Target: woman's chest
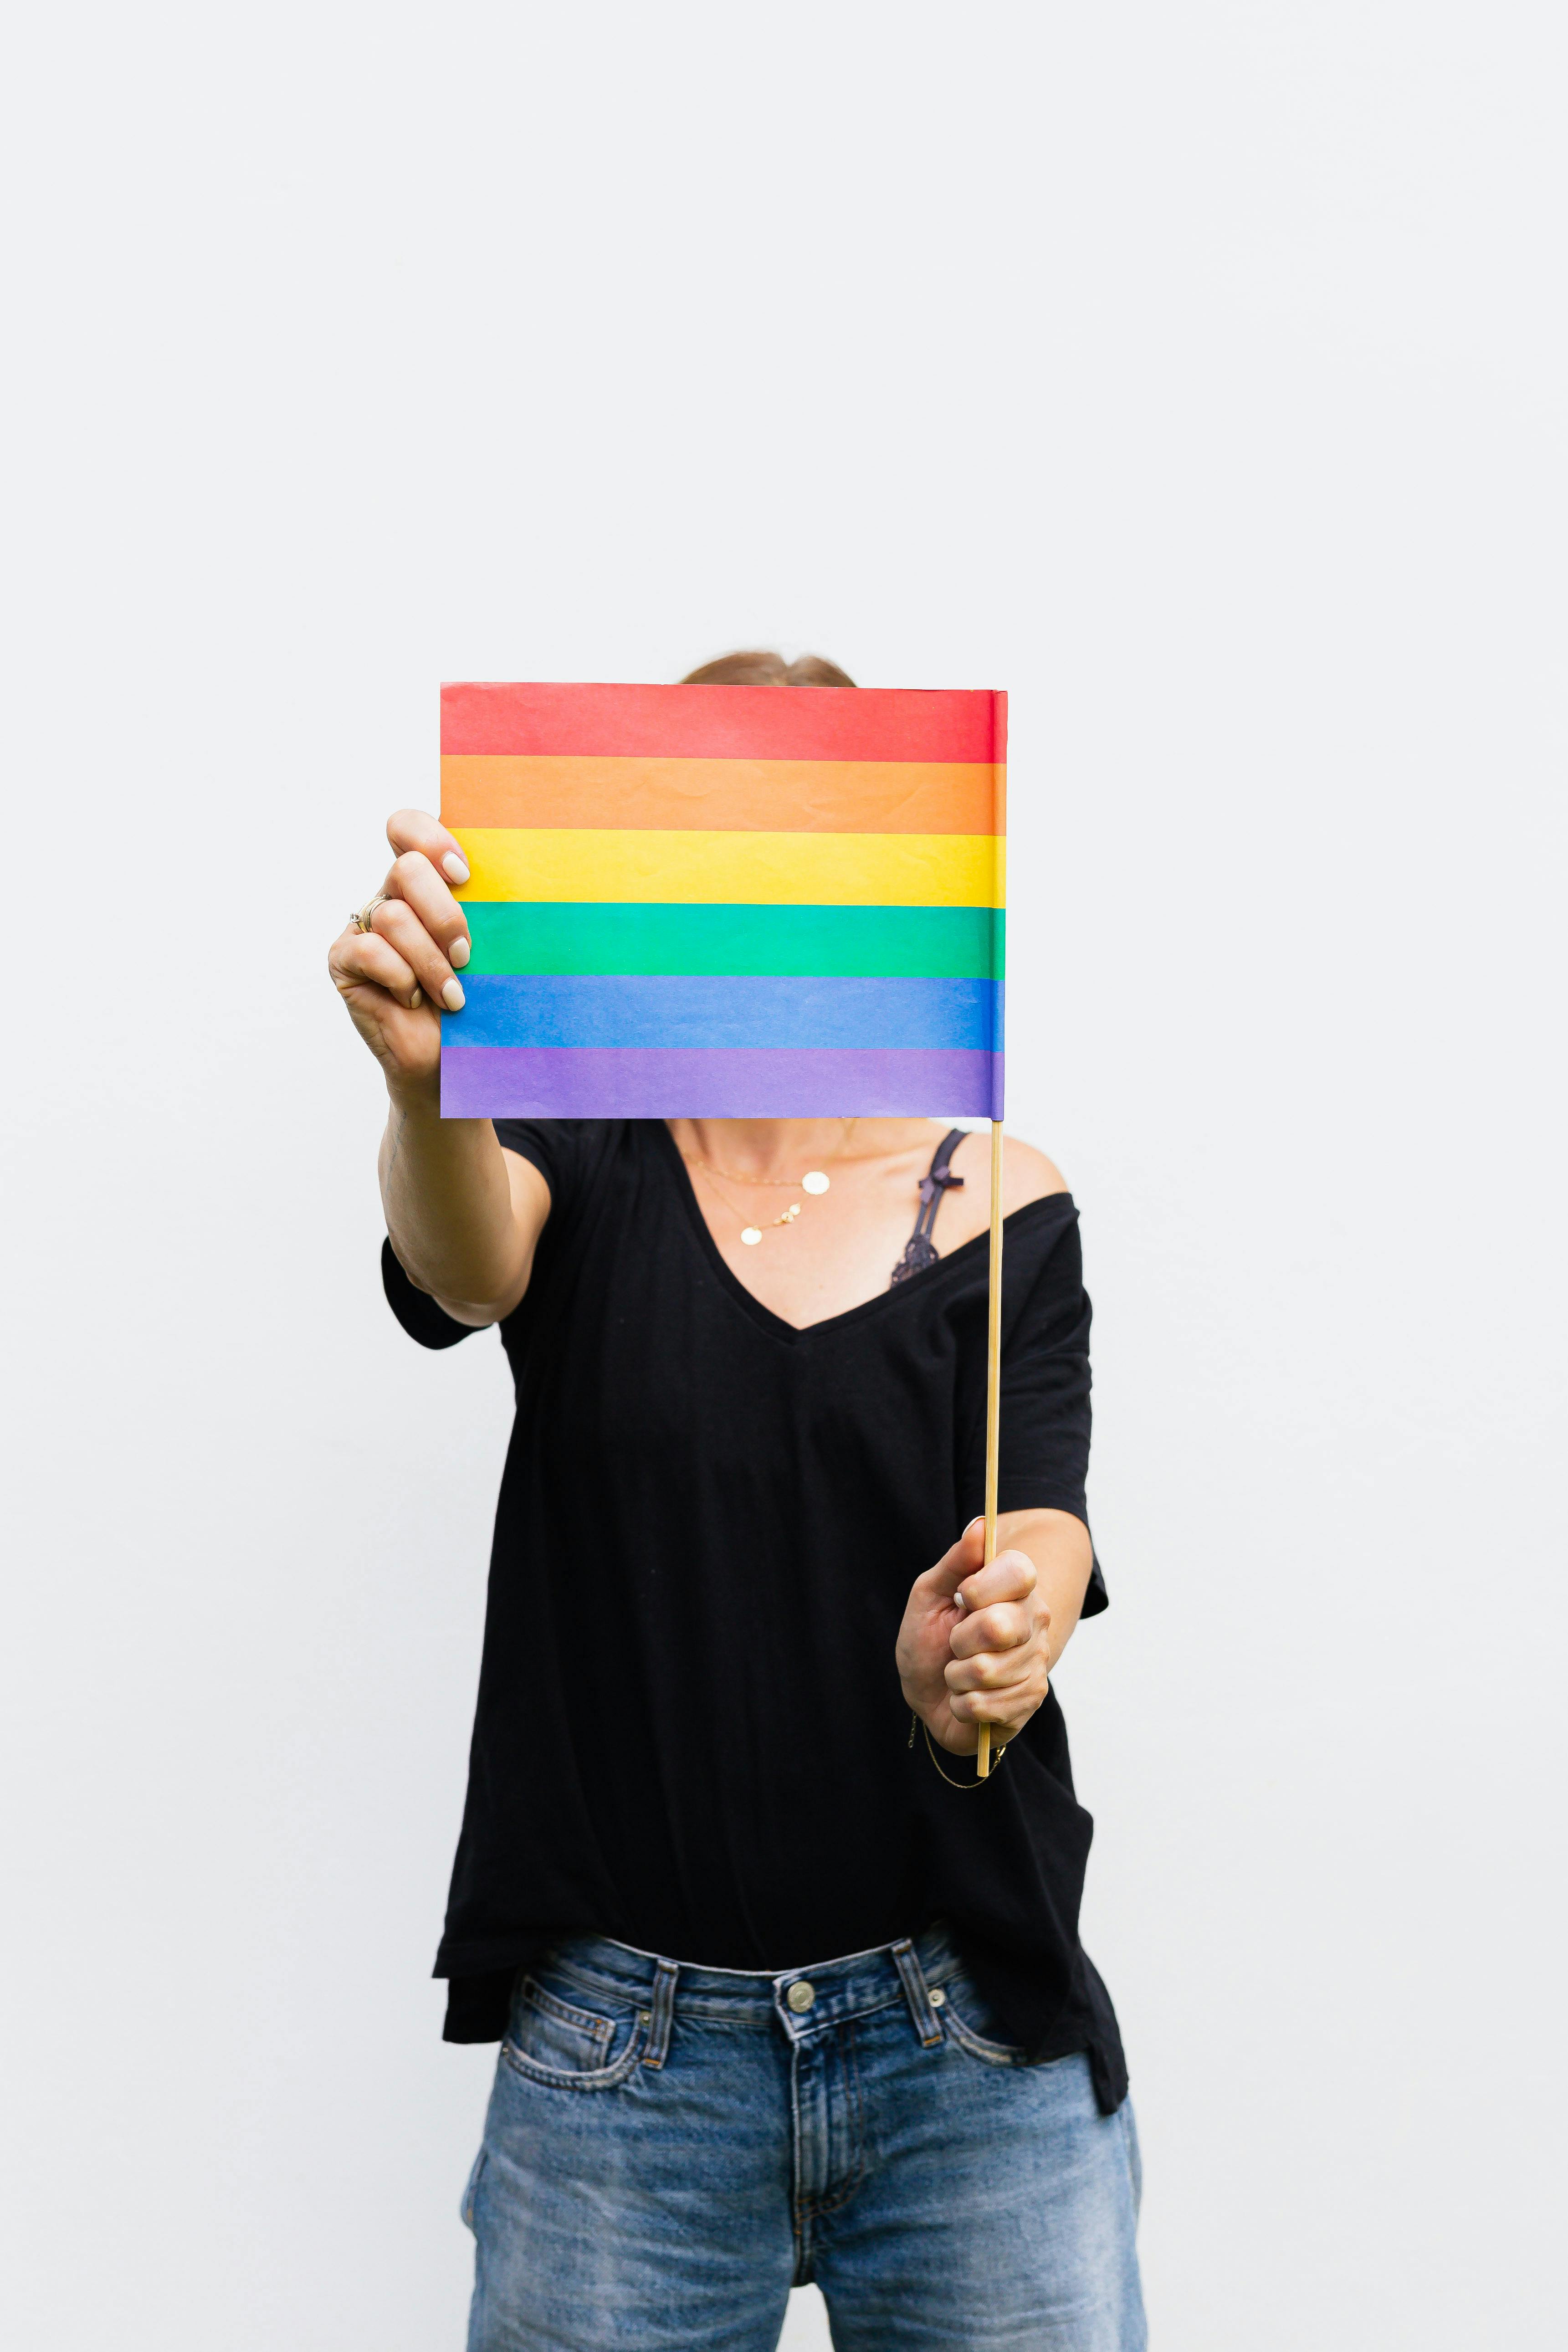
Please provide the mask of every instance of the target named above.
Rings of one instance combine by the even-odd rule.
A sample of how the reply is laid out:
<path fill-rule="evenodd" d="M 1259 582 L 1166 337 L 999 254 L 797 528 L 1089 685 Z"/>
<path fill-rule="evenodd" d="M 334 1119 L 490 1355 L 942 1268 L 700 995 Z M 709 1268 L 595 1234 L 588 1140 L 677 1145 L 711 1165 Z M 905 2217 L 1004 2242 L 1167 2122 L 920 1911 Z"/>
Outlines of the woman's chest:
<path fill-rule="evenodd" d="M 846 1314 L 795 1329 L 751 1293 L 702 1244 L 688 1216 L 651 1217 L 634 1227 L 602 1232 L 531 1343 L 523 1383 L 541 1433 L 624 1470 L 634 1458 L 663 1469 L 763 1472 L 797 1482 L 807 1475 L 918 1477 L 921 1464 L 945 1477 L 984 1361 L 984 1299 L 969 1300 L 963 1284 L 924 1277 L 921 1290 L 881 1288 Z"/>
<path fill-rule="evenodd" d="M 920 1206 L 919 1190 L 913 1183 L 880 1183 L 840 1176 L 824 1192 L 813 1193 L 799 1188 L 724 1188 L 699 1166 L 683 1222 L 700 1224 L 734 1282 L 770 1314 L 798 1331 L 830 1323 L 887 1293 L 912 1233 Z"/>

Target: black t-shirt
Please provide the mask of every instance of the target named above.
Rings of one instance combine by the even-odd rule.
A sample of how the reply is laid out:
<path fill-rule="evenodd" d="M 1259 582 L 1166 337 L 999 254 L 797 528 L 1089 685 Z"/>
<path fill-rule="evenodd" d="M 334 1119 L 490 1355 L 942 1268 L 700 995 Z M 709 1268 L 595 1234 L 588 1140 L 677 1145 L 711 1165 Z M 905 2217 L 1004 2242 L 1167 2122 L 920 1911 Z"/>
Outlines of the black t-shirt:
<path fill-rule="evenodd" d="M 1078 1941 L 1077 1918 L 1092 1823 L 1074 1799 L 1063 1717 L 1053 1694 L 987 1783 L 939 1750 L 961 1788 L 941 1780 L 901 1699 L 893 1644 L 910 1584 L 983 1507 L 987 1244 L 984 1234 L 860 1307 L 797 1331 L 750 1296 L 714 1247 L 675 1143 L 661 1121 L 500 1122 L 500 1140 L 541 1169 L 552 1199 L 527 1296 L 500 1327 L 519 1408 L 498 1507 L 468 1791 L 437 1973 L 452 1979 L 447 2037 L 477 2041 L 500 2035 L 510 1976 L 562 1932 L 594 1931 L 690 1963 L 773 1971 L 884 1944 L 944 1918 L 1007 2032 L 1037 2057 L 1089 2051 L 1102 2105 L 1119 2104 L 1126 2080 L 1110 2003 Z M 1089 1423 L 1089 1324 L 1074 1206 L 1065 1193 L 1029 1203 L 1006 1220 L 999 1508 L 1084 1510 Z M 387 1247 L 387 1297 L 411 1336 L 437 1348 L 468 1335 L 405 1276 Z M 1106 1606 L 1097 1566 L 1084 1613 Z"/>

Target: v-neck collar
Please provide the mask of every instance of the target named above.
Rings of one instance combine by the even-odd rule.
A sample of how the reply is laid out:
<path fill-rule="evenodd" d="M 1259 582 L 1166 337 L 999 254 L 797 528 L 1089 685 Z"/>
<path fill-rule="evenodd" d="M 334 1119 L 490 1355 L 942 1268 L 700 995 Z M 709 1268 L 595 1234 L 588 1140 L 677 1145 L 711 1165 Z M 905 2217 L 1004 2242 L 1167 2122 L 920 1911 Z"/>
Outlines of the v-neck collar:
<path fill-rule="evenodd" d="M 797 1327 L 765 1306 L 741 1280 L 719 1248 L 698 1202 L 688 1166 L 663 1118 L 646 1122 L 655 1130 L 656 1146 L 666 1157 L 667 1171 L 676 1184 L 690 1230 L 711 1271 L 738 1305 L 763 1329 L 792 1345 L 853 1326 L 987 1252 L 990 1235 L 986 1230 L 896 1284 L 845 1311 Z M 1071 1192 L 1047 1194 L 1010 1213 L 1004 1220 L 1005 1234 L 1059 1202 L 1071 1207 Z"/>

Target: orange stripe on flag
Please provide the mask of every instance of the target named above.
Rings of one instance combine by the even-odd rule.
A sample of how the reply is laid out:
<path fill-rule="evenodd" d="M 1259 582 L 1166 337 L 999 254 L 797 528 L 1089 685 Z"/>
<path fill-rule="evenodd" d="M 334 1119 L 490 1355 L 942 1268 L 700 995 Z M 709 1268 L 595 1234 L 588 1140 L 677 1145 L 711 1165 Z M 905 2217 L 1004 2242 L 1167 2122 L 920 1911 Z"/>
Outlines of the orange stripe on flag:
<path fill-rule="evenodd" d="M 1005 831 L 1005 770 L 988 764 L 759 760 L 448 754 L 441 760 L 441 814 L 447 825 L 467 827 L 952 835 L 987 835 Z"/>

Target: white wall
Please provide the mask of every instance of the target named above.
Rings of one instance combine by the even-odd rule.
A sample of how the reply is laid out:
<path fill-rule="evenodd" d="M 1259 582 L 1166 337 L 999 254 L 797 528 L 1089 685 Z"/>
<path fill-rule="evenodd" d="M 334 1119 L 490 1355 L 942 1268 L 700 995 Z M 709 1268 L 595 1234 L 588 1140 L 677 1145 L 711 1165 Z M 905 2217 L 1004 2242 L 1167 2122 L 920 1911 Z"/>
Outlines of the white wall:
<path fill-rule="evenodd" d="M 195 8 L 35 8 L 6 79 L 8 497 L 10 1165 L 7 1430 L 21 1497 L 6 1634 L 9 2338 L 40 2352 L 425 2352 L 460 2342 L 467 2245 L 455 2217 L 490 2059 L 442 2047 L 429 1967 L 458 1818 L 507 1385 L 493 1339 L 430 1359 L 400 1339 L 377 1293 L 376 1082 L 323 978 L 325 943 L 377 878 L 384 811 L 432 795 L 441 677 L 663 678 L 741 641 L 819 647 L 869 684 L 1008 686 L 1014 697 L 1013 1112 L 1079 1191 L 1100 1320 L 1096 1526 L 1115 1599 L 1060 1676 L 1099 1835 L 1086 1924 L 1124 2016 L 1147 2154 L 1146 2273 L 1158 2352 L 1477 2352 L 1561 2333 L 1561 1969 L 1551 1895 L 1563 1739 L 1563 1162 L 1552 929 L 1562 901 L 1563 394 L 1560 12 L 1542 5 L 902 5 Z"/>

